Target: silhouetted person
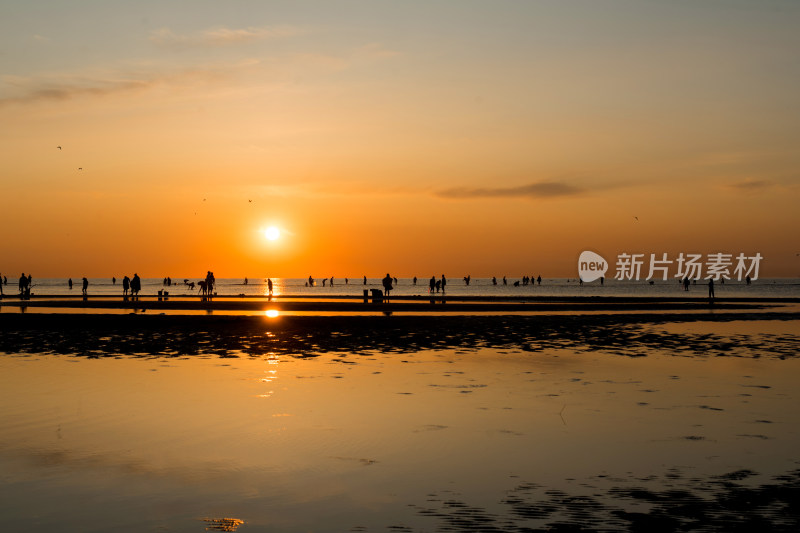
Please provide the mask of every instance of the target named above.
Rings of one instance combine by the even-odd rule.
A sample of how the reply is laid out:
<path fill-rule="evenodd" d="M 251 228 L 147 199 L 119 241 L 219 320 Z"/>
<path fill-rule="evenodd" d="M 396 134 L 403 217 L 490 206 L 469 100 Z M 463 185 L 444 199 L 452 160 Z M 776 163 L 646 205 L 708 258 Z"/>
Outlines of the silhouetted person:
<path fill-rule="evenodd" d="M 413 280 L 413 285 L 416 286 L 417 284 L 417 278 L 418 277 L 414 276 L 412 282 Z"/>
<path fill-rule="evenodd" d="M 116 277 L 112 277 L 112 285 L 115 285 L 116 283 Z"/>
<path fill-rule="evenodd" d="M 503 285 L 507 285 L 507 280 L 506 276 L 503 276 L 502 280 L 503 284 Z"/>
<path fill-rule="evenodd" d="M 87 278 L 83 276 L 82 281 L 82 293 L 85 297 L 87 295 L 87 291 L 89 283 Z"/>
<path fill-rule="evenodd" d="M 349 278 L 346 277 L 345 280 L 345 284 L 348 285 L 349 283 Z"/>
<path fill-rule="evenodd" d="M 267 280 L 268 290 L 268 294 L 271 296 L 273 293 L 273 283 L 271 279 L 269 279 Z"/>
<path fill-rule="evenodd" d="M 440 292 L 441 288 L 441 280 L 436 280 L 435 283 L 435 287 L 436 293 Z"/>
<path fill-rule="evenodd" d="M 493 276 L 492 281 L 493 285 L 497 285 L 497 280 L 496 276 Z"/>
<path fill-rule="evenodd" d="M 322 280 L 322 284 L 324 288 L 326 286 L 327 278 L 326 278 Z"/>
<path fill-rule="evenodd" d="M 749 275 L 747 275 L 745 279 L 746 283 L 746 285 L 750 285 L 751 283 L 751 279 Z"/>
<path fill-rule="evenodd" d="M 27 277 L 22 273 L 19 279 L 19 283 L 18 285 L 20 294 L 24 294 L 27 286 Z"/>
<path fill-rule="evenodd" d="M 73 287 L 73 282 L 71 278 L 69 278 L 68 281 L 68 286 L 71 291 Z"/>
<path fill-rule="evenodd" d="M 3 294 L 3 288 L 2 275 L 0 275 L 0 296 L 4 295 Z"/>
<path fill-rule="evenodd" d="M 137 273 L 135 273 L 130 283 L 131 296 L 138 298 L 138 295 L 141 289 L 141 282 L 140 278 Z"/>
<path fill-rule="evenodd" d="M 123 296 L 127 297 L 129 288 L 130 288 L 130 279 L 127 275 L 123 278 L 122 282 L 123 288 Z"/>
<path fill-rule="evenodd" d="M 600 281 L 601 287 L 604 283 L 604 277 L 601 276 L 600 279 Z"/>
<path fill-rule="evenodd" d="M 313 287 L 314 283 L 314 280 L 312 276 L 309 276 L 308 281 L 308 285 L 309 287 Z"/>
<path fill-rule="evenodd" d="M 541 285 L 541 283 L 542 279 L 540 275 L 537 278 L 537 284 L 540 285 Z"/>
<path fill-rule="evenodd" d="M 387 275 L 383 278 L 382 283 L 383 286 L 385 291 L 385 299 L 388 300 L 390 293 L 392 289 L 393 278 L 387 272 Z"/>
<path fill-rule="evenodd" d="M 683 281 L 684 292 L 685 291 L 689 291 L 690 281 L 688 277 L 685 277 Z"/>
<path fill-rule="evenodd" d="M 215 283 L 215 278 L 213 272 L 207 270 L 207 275 L 205 280 L 206 284 L 207 296 L 212 296 Z"/>
<path fill-rule="evenodd" d="M 244 280 L 243 284 L 246 285 L 248 284 L 248 278 L 245 277 Z"/>
<path fill-rule="evenodd" d="M 429 292 L 432 293 L 435 291 L 436 285 L 436 281 L 435 276 L 432 276 L 429 282 Z"/>
<path fill-rule="evenodd" d="M 714 297 L 715 297 L 714 290 L 714 282 L 713 278 L 709 280 L 708 284 L 709 296 L 709 300 L 713 301 Z"/>
<path fill-rule="evenodd" d="M 365 275 L 363 278 L 363 285 L 367 285 L 367 278 Z"/>
<path fill-rule="evenodd" d="M 441 289 L 443 293 L 445 292 L 447 281 L 444 275 L 445 274 L 442 274 L 441 279 Z"/>

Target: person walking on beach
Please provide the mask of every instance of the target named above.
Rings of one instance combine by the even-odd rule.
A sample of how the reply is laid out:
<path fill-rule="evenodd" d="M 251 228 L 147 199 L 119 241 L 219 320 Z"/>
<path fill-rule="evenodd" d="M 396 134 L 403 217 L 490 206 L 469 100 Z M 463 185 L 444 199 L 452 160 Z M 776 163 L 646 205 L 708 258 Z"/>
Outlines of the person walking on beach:
<path fill-rule="evenodd" d="M 441 279 L 441 286 L 442 294 L 443 292 L 444 294 L 447 282 L 447 281 L 444 275 L 445 274 L 442 274 Z"/>
<path fill-rule="evenodd" d="M 82 281 L 82 293 L 85 297 L 87 295 L 87 291 L 89 283 L 87 278 L 83 276 Z"/>
<path fill-rule="evenodd" d="M 127 275 L 123 278 L 122 282 L 123 288 L 123 296 L 127 298 L 129 287 L 130 289 L 130 279 Z"/>
<path fill-rule="evenodd" d="M 714 297 L 715 299 L 714 286 L 714 281 L 712 277 L 708 282 L 709 298 L 709 300 L 713 303 Z"/>
<path fill-rule="evenodd" d="M 434 293 L 436 282 L 435 276 L 432 276 L 429 282 L 429 291 L 430 293 Z"/>
<path fill-rule="evenodd" d="M 24 294 L 25 290 L 27 286 L 27 278 L 23 272 L 20 277 L 18 285 L 20 294 Z"/>
<path fill-rule="evenodd" d="M 273 283 L 271 279 L 269 277 L 267 280 L 268 290 L 269 297 L 273 295 Z"/>

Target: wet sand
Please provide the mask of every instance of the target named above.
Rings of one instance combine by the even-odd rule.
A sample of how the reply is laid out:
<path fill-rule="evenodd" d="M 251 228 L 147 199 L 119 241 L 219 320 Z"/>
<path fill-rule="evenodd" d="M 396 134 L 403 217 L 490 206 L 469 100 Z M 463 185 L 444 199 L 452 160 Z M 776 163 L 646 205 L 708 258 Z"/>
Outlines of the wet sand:
<path fill-rule="evenodd" d="M 429 314 L 290 316 L 156 314 L 152 309 L 134 314 L 1 313 L 0 366 L 3 435 L 0 440 L 0 507 L 5 525 L 19 531 L 288 531 L 796 531 L 800 526 L 800 431 L 796 384 L 800 371 L 800 313 L 761 301 L 757 307 L 698 313 L 631 307 L 596 312 L 437 315 Z"/>

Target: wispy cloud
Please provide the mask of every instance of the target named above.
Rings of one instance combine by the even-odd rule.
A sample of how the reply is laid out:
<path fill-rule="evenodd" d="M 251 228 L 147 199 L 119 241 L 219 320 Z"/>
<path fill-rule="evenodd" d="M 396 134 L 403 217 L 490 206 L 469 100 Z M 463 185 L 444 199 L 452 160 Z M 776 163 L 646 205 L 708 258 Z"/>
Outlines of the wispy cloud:
<path fill-rule="evenodd" d="M 0 78 L 0 82 L 8 96 L 0 96 L 0 107 L 18 104 L 31 104 L 64 101 L 84 97 L 98 97 L 145 91 L 157 86 L 183 86 L 200 82 L 207 83 L 225 75 L 212 69 L 198 69 L 166 73 L 155 71 L 144 71 L 113 74 L 88 74 L 82 75 L 58 74 L 36 77 L 25 77 L 7 76 Z"/>
<path fill-rule="evenodd" d="M 185 35 L 177 34 L 168 28 L 162 28 L 151 33 L 150 41 L 160 47 L 182 48 L 187 47 L 206 47 L 227 46 L 254 42 L 271 39 L 285 38 L 307 33 L 304 29 L 292 26 L 266 26 L 262 27 L 232 28 L 221 27 L 208 29 L 197 33 Z"/>
<path fill-rule="evenodd" d="M 753 179 L 748 179 L 729 184 L 726 186 L 730 189 L 745 193 L 751 193 L 760 192 L 770 188 L 775 185 L 772 181 L 761 179 Z"/>
<path fill-rule="evenodd" d="M 153 80 L 137 79 L 48 79 L 16 78 L 12 79 L 3 78 L 4 85 L 11 87 L 14 94 L 6 97 L 0 97 L 0 106 L 51 101 L 63 101 L 84 96 L 101 96 L 116 93 L 137 91 L 147 89 L 153 84 Z"/>
<path fill-rule="evenodd" d="M 439 197 L 453 199 L 505 198 L 548 198 L 578 196 L 584 193 L 583 189 L 565 183 L 552 181 L 547 181 L 512 187 L 479 188 L 457 187 L 437 191 L 433 194 Z"/>

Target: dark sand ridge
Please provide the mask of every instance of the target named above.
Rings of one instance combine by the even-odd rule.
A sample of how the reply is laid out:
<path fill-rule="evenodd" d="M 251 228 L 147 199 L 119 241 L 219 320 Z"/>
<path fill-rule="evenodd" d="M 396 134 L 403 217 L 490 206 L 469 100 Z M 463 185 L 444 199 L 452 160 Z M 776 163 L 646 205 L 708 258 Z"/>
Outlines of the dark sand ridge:
<path fill-rule="evenodd" d="M 187 297 L 162 298 L 153 296 L 142 296 L 136 299 L 107 296 L 87 297 L 37 295 L 24 300 L 16 296 L 6 296 L 0 303 L 0 308 L 66 308 L 91 312 L 104 309 L 123 310 L 151 310 L 157 312 L 190 311 L 235 312 L 262 312 L 268 309 L 284 312 L 378 313 L 389 312 L 439 313 L 444 312 L 503 312 L 624 311 L 689 312 L 713 309 L 717 311 L 766 309 L 775 304 L 798 304 L 800 300 L 789 298 L 718 298 L 711 305 L 707 298 L 697 297 L 476 297 L 411 296 L 395 297 L 383 302 L 364 301 L 361 297 L 345 296 L 318 297 L 284 296 L 268 299 L 262 296 L 254 297 L 217 296 L 213 298 Z"/>
<path fill-rule="evenodd" d="M 630 357 L 646 356 L 649 349 L 667 350 L 676 355 L 720 355 L 741 357 L 766 356 L 784 358 L 797 357 L 797 335 L 761 334 L 756 326 L 744 328 L 741 334 L 717 335 L 710 326 L 709 333 L 665 333 L 659 326 L 693 322 L 701 323 L 769 320 L 800 321 L 800 312 L 775 311 L 757 312 L 742 311 L 717 314 L 634 312 L 610 314 L 498 315 L 286 316 L 270 320 L 263 316 L 140 314 L 2 314 L 3 333 L 0 337 L 0 352 L 73 354 L 90 357 L 104 357 L 122 355 L 174 357 L 200 355 L 263 357 L 272 354 L 283 354 L 294 357 L 312 357 L 325 353 L 340 353 L 347 358 L 376 351 L 406 353 L 422 350 L 451 348 L 473 350 L 488 348 L 533 352 L 554 348 L 569 348 L 579 351 L 602 350 Z"/>

